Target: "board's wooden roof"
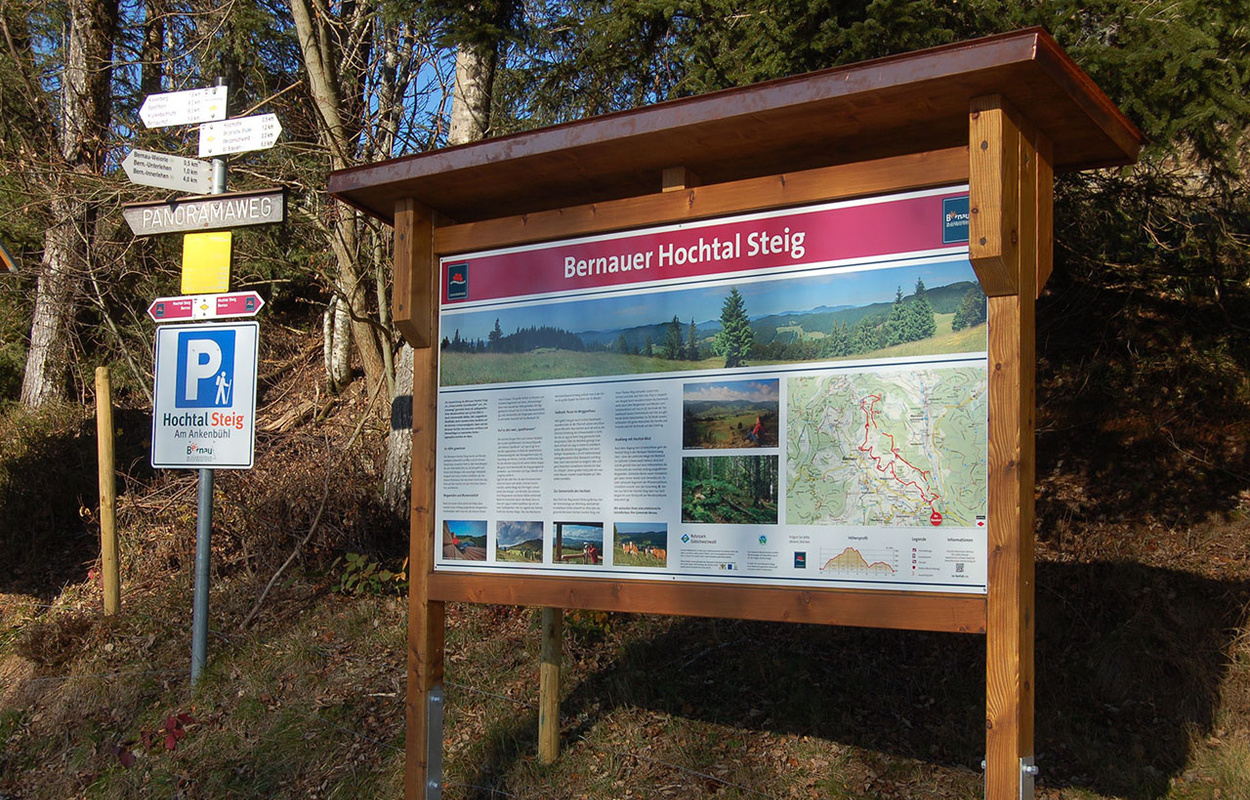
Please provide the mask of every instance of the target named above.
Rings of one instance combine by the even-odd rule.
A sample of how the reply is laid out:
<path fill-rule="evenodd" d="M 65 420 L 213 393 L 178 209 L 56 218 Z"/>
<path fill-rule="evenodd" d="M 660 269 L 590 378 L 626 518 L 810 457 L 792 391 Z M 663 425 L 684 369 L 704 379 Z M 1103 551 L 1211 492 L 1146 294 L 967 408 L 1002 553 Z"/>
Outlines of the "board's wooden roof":
<path fill-rule="evenodd" d="M 709 184 L 967 144 L 969 100 L 976 96 L 1001 93 L 1052 140 L 1057 172 L 1135 162 L 1144 137 L 1044 30 L 1027 30 L 785 78 L 333 172 L 329 180 L 329 194 L 391 223 L 397 199 L 410 198 L 461 223 L 655 193 L 665 168 L 685 166 Z"/>

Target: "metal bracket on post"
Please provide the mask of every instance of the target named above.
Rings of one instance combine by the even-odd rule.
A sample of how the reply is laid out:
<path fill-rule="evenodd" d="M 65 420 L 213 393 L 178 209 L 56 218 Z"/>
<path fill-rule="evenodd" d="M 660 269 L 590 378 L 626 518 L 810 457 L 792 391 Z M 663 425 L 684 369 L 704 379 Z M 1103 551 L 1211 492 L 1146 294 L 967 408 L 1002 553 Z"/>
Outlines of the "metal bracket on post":
<path fill-rule="evenodd" d="M 431 687 L 427 694 L 427 739 L 426 800 L 441 800 L 443 783 L 443 731 L 444 709 L 444 692 L 441 683 Z"/>
<path fill-rule="evenodd" d="M 1028 756 L 1020 758 L 1020 776 L 1017 800 L 1034 800 L 1035 794 L 1035 778 L 1041 771 L 1035 764 L 1035 756 Z M 983 772 L 987 767 L 987 761 L 982 759 L 981 766 Z"/>
<path fill-rule="evenodd" d="M 1020 777 L 1019 792 L 1018 796 L 1019 800 L 1034 800 L 1034 788 L 1035 779 L 1040 770 L 1035 764 L 1035 760 L 1034 756 L 1028 756 L 1020 758 Z"/>

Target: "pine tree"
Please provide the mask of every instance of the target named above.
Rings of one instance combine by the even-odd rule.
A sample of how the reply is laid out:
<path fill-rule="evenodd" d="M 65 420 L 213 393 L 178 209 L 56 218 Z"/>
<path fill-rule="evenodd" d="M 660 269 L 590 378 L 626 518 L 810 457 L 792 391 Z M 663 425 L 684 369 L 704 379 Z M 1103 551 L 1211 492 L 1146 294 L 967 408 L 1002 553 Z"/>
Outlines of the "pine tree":
<path fill-rule="evenodd" d="M 978 286 L 968 290 L 963 297 L 955 313 L 952 325 L 953 331 L 958 331 L 984 323 L 987 317 L 987 306 L 985 296 Z"/>
<path fill-rule="evenodd" d="M 906 307 L 903 341 L 917 341 L 932 337 L 936 332 L 936 323 L 934 311 L 928 300 L 923 280 L 918 279 L 913 297 Z"/>
<path fill-rule="evenodd" d="M 909 318 L 909 314 L 900 286 L 896 290 L 896 297 L 892 305 L 889 315 L 886 320 L 884 331 L 885 341 L 887 346 L 899 344 L 908 340 L 906 337 Z"/>
<path fill-rule="evenodd" d="M 687 360 L 694 361 L 699 360 L 699 350 L 696 327 L 693 317 L 690 322 L 688 332 L 686 356 Z"/>
<path fill-rule="evenodd" d="M 851 336 L 849 327 L 843 322 L 837 322 L 832 326 L 830 334 L 825 343 L 825 355 L 829 357 L 843 357 L 851 354 Z"/>
<path fill-rule="evenodd" d="M 881 327 L 870 318 L 866 317 L 859 320 L 851 331 L 850 337 L 852 354 L 862 354 L 869 353 L 884 347 L 884 340 Z"/>
<path fill-rule="evenodd" d="M 716 335 L 713 345 L 714 353 L 726 359 L 725 368 L 740 367 L 754 343 L 754 336 L 745 307 L 744 300 L 736 287 L 732 287 L 724 302 L 720 319 L 722 329 Z"/>
<path fill-rule="evenodd" d="M 675 315 L 667 326 L 663 350 L 663 357 L 667 360 L 677 360 L 681 358 L 684 350 L 682 339 L 681 324 L 678 317 Z"/>
<path fill-rule="evenodd" d="M 488 335 L 489 347 L 490 351 L 495 351 L 499 343 L 503 337 L 503 333 L 501 328 L 499 319 L 496 318 L 493 329 Z"/>

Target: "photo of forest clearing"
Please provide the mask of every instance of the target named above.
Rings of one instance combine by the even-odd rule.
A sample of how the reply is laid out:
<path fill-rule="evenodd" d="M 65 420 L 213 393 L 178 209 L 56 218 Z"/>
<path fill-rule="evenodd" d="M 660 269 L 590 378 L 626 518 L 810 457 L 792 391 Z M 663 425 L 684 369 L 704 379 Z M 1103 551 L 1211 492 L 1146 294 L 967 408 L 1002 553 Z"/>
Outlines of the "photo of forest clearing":
<path fill-rule="evenodd" d="M 455 560 L 486 561 L 487 557 L 487 524 L 485 520 L 446 520 L 443 524 L 443 532 L 442 551 L 444 559 Z"/>
<path fill-rule="evenodd" d="M 739 284 L 673 289 L 668 291 L 444 314 L 441 320 L 440 386 L 478 385 L 530 380 L 561 380 L 603 376 L 737 368 L 765 365 L 984 351 L 986 301 L 968 261 L 947 261 L 790 277 Z"/>
<path fill-rule="evenodd" d="M 661 568 L 667 566 L 668 533 L 667 524 L 658 522 L 618 523 L 613 526 L 614 547 L 613 564 L 618 567 L 640 567 Z"/>
<path fill-rule="evenodd" d="M 779 407 L 779 381 L 773 379 L 687 384 L 683 388 L 683 449 L 716 449 L 778 447 Z"/>
<path fill-rule="evenodd" d="M 496 544 L 496 560 L 504 562 L 541 563 L 543 555 L 543 523 L 538 521 L 501 521 L 497 523 Z"/>
<path fill-rule="evenodd" d="M 776 524 L 778 520 L 777 486 L 778 482 L 778 456 L 724 456 L 688 457 L 683 459 L 682 492 L 682 522 L 729 524 Z"/>

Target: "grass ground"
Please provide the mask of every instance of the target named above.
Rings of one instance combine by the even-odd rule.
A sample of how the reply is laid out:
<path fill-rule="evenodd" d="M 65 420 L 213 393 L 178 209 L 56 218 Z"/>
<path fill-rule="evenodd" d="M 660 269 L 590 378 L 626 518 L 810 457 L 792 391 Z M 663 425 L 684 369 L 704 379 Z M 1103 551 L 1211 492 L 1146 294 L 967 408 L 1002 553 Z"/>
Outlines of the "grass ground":
<path fill-rule="evenodd" d="M 314 424 L 262 438 L 256 470 L 218 477 L 209 668 L 195 689 L 188 680 L 195 490 L 189 475 L 146 471 L 141 418 L 121 414 L 123 614 L 102 616 L 91 492 L 93 423 L 79 411 L 37 421 L 5 414 L 0 424 L 0 668 L 0 799 L 104 798 L 381 798 L 402 796 L 406 601 L 385 584 L 342 595 L 342 552 L 356 551 L 395 569 L 401 566 L 404 542 L 373 496 L 387 419 L 362 391 L 351 390 Z M 536 609 L 450 604 L 447 609 L 445 767 L 446 799 L 615 800 L 622 798 L 800 798 L 882 800 L 980 797 L 984 740 L 984 639 L 977 636 L 571 612 L 567 616 L 561 710 L 562 757 L 548 767 L 536 759 L 539 632 Z M 1082 372 L 1041 363 L 1048 391 L 1039 402 L 1037 621 L 1037 796 L 1051 800 L 1250 800 L 1250 481 L 1245 478 L 1244 390 L 1223 385 L 1231 362 L 1172 381 L 1162 362 L 1139 360 L 1131 373 L 1113 359 L 1099 362 L 1106 401 Z M 276 407 L 315 395 L 317 369 L 291 371 L 267 389 L 265 401 Z M 267 584 L 290 554 L 296 554 L 248 626 L 243 625 Z M 1204 413 L 1171 419 L 1161 398 Z M 1143 380 L 1140 393 L 1123 393 L 1119 374 Z M 322 523 L 301 547 L 325 496 Z M 1205 364 L 1206 349 L 1185 364 Z"/>

